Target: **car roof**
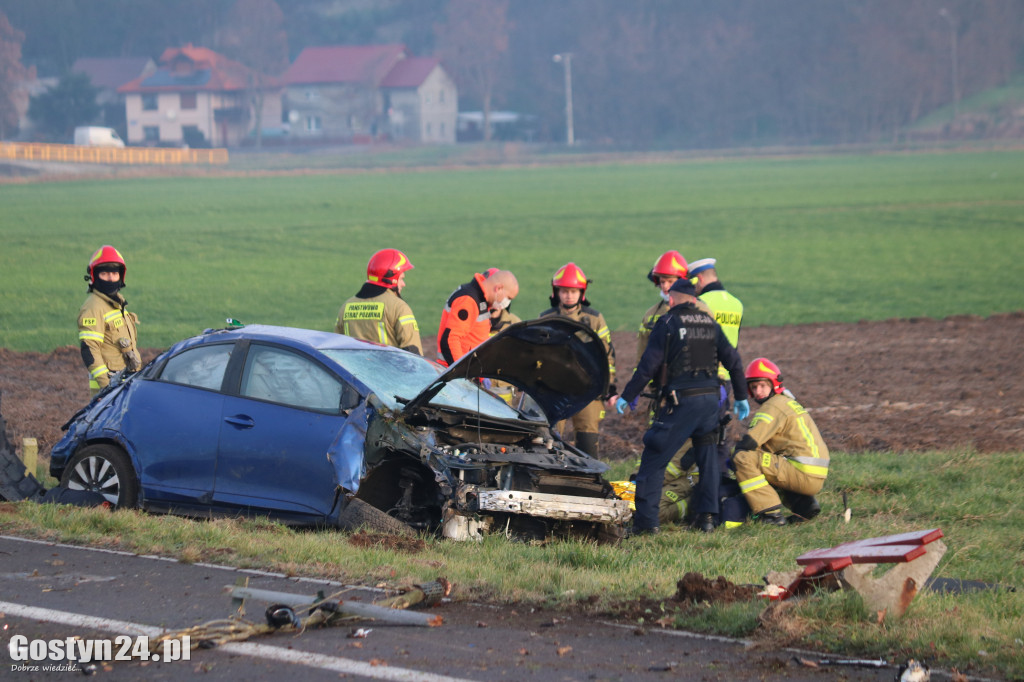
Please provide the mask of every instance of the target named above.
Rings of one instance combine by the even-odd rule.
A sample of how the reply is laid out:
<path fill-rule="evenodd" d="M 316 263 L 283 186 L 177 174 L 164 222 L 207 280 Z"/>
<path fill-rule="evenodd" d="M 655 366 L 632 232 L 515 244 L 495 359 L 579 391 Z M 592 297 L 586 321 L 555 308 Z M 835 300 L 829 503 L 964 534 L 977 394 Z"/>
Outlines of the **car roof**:
<path fill-rule="evenodd" d="M 337 333 L 290 327 L 257 324 L 225 329 L 208 329 L 198 336 L 186 341 L 187 345 L 193 345 L 187 341 L 193 342 L 212 340 L 235 340 L 246 339 L 278 342 L 287 341 L 296 346 L 304 346 L 315 350 L 342 349 L 366 350 L 371 347 L 376 350 L 401 352 L 400 349 L 364 341 Z"/>

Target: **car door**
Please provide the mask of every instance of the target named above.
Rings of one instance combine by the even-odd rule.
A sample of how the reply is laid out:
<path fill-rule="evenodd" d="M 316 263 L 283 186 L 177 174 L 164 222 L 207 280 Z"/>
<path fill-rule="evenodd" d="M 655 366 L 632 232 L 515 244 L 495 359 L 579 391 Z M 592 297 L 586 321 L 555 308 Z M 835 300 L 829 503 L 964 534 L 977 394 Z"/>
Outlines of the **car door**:
<path fill-rule="evenodd" d="M 124 411 L 122 427 L 138 462 L 140 481 L 146 503 L 157 502 L 188 505 L 202 505 L 211 502 L 214 486 L 223 397 L 220 391 L 235 345 L 227 343 L 198 346 L 184 350 L 167 361 L 156 379 L 136 382 L 130 403 Z"/>
<path fill-rule="evenodd" d="M 240 379 L 237 396 L 225 395 L 223 408 L 214 498 L 218 506 L 267 510 L 285 516 L 326 516 L 335 502 L 337 475 L 326 453 L 347 419 L 339 408 L 344 382 L 311 357 L 288 348 L 254 342 L 249 345 Z"/>

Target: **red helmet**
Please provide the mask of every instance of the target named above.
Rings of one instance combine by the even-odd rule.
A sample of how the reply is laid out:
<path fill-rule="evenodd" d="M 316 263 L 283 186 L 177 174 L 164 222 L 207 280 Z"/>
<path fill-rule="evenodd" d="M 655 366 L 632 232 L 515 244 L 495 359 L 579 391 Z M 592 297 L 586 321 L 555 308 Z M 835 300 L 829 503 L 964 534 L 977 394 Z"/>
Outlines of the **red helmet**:
<path fill-rule="evenodd" d="M 574 263 L 570 262 L 557 270 L 552 279 L 552 287 L 558 287 L 577 288 L 585 291 L 589 282 L 581 268 Z"/>
<path fill-rule="evenodd" d="M 388 248 L 376 252 L 370 259 L 367 266 L 367 282 L 389 288 L 395 287 L 400 276 L 405 272 L 415 268 L 404 253 L 396 249 Z"/>
<path fill-rule="evenodd" d="M 124 260 L 120 253 L 113 247 L 109 245 L 103 245 L 93 255 L 90 260 L 87 267 L 87 280 L 91 287 L 95 282 L 95 275 L 97 266 L 108 264 L 116 264 L 119 268 L 121 277 L 120 282 L 124 283 L 126 272 L 126 265 Z"/>
<path fill-rule="evenodd" d="M 764 379 L 772 382 L 772 394 L 778 394 L 783 392 L 782 378 L 780 370 L 776 364 L 766 358 L 761 357 L 755 359 L 747 366 L 745 374 L 747 382 Z"/>
<path fill-rule="evenodd" d="M 682 278 L 688 277 L 688 264 L 684 257 L 676 250 L 664 252 L 656 261 L 647 277 L 653 282 L 658 283 L 658 276 L 672 276 Z"/>
<path fill-rule="evenodd" d="M 589 302 L 586 298 L 586 291 L 589 281 L 581 268 L 571 261 L 557 270 L 552 279 L 552 295 L 550 300 L 553 307 L 558 306 L 558 287 L 581 289 L 579 305 L 584 306 L 588 306 Z"/>

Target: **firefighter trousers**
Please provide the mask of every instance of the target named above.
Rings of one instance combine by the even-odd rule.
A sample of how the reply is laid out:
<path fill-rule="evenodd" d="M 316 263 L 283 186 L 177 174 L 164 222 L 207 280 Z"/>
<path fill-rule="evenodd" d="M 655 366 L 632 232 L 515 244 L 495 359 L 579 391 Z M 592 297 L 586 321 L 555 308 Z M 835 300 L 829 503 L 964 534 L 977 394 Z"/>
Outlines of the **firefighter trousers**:
<path fill-rule="evenodd" d="M 763 511 L 781 507 L 782 501 L 776 489 L 812 496 L 819 492 L 823 486 L 824 478 L 809 475 L 797 469 L 786 457 L 759 450 L 755 451 L 738 451 L 733 458 L 737 481 L 753 513 L 757 514 Z"/>

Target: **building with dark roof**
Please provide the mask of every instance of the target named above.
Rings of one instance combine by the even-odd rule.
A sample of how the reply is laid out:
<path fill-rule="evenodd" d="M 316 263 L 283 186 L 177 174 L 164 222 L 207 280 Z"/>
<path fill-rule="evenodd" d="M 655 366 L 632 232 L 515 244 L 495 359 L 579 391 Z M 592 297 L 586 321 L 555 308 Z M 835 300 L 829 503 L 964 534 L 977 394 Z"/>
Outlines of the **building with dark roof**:
<path fill-rule="evenodd" d="M 284 107 L 291 125 L 292 139 L 321 139 L 327 141 L 359 142 L 385 138 L 400 141 L 431 143 L 454 143 L 457 111 L 457 88 L 437 59 L 410 57 L 404 45 L 389 45 L 312 47 L 304 49 L 282 78 L 285 88 Z"/>
<path fill-rule="evenodd" d="M 174 145 L 237 146 L 249 133 L 260 119 L 262 126 L 281 124 L 281 82 L 273 76 L 258 73 L 209 49 L 189 44 L 183 47 L 166 49 L 159 59 L 156 70 L 136 78 L 120 86 L 117 91 L 124 95 L 127 123 L 127 141 L 131 144 L 153 145 L 168 144 Z M 257 118 L 253 102 L 262 100 L 261 115 Z"/>

